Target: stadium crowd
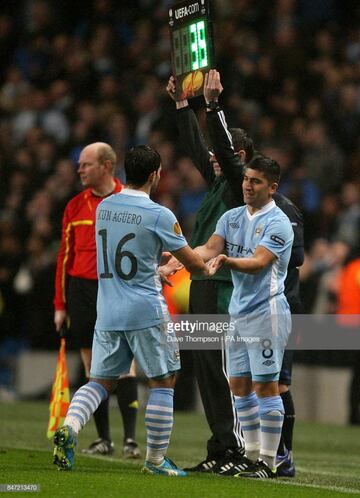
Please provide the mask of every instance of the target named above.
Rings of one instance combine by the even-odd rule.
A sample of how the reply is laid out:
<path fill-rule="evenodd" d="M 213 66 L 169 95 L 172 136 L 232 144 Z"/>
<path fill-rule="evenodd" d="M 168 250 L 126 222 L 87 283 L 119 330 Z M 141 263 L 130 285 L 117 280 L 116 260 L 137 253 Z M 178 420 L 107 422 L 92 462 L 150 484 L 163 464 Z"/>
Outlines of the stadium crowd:
<path fill-rule="evenodd" d="M 21 347 L 51 348 L 58 344 L 53 325 L 52 293 L 56 258 L 60 236 L 62 214 L 67 201 L 80 190 L 76 169 L 80 151 L 88 142 L 101 141 L 109 143 L 116 151 L 119 161 L 117 174 L 124 181 L 122 164 L 125 151 L 132 145 L 150 143 L 162 156 L 163 176 L 156 200 L 174 211 L 186 234 L 190 235 L 197 210 L 206 191 L 204 182 L 178 145 L 174 108 L 164 88 L 171 72 L 169 31 L 167 21 L 169 0 L 124 0 L 119 3 L 111 0 L 71 1 L 24 0 L 2 4 L 0 19 L 0 367 L 0 385 L 11 385 L 11 371 L 4 366 Z M 222 100 L 230 126 L 242 126 L 253 139 L 257 149 L 277 160 L 282 168 L 281 191 L 302 209 L 305 221 L 306 261 L 301 271 L 304 312 L 337 313 L 342 267 L 360 255 L 360 8 L 357 2 L 347 2 L 346 10 L 340 0 L 277 0 L 273 2 L 254 0 L 213 0 L 216 62 L 226 88 Z M 203 102 L 198 99 L 192 102 L 203 123 Z"/>

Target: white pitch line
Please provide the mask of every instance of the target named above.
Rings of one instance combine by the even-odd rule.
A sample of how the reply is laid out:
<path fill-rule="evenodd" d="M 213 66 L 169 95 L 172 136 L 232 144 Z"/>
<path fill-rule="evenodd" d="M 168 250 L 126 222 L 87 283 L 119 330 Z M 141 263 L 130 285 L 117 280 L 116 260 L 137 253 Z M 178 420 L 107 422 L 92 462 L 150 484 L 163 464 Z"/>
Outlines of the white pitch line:
<path fill-rule="evenodd" d="M 310 474 L 334 477 L 338 476 L 342 478 L 346 477 L 348 478 L 360 480 L 360 477 L 355 477 L 353 474 L 344 472 L 346 473 L 337 474 L 333 472 L 329 471 L 315 470 L 313 469 L 300 466 L 296 466 L 296 470 Z"/>
<path fill-rule="evenodd" d="M 110 457 L 106 455 L 94 455 L 82 453 L 81 452 L 75 455 L 78 457 L 79 456 L 92 459 L 98 459 L 104 461 L 108 461 L 118 463 L 124 463 L 128 464 L 141 465 L 142 463 L 142 459 L 125 459 L 118 457 Z"/>
<path fill-rule="evenodd" d="M 339 493 L 360 495 L 360 489 L 348 488 L 343 486 L 321 485 L 288 481 L 277 479 L 276 481 L 270 480 L 264 480 L 260 482 L 267 482 L 270 484 L 276 484 L 292 486 L 299 487 L 303 487 L 315 489 L 319 489 L 339 492 Z M 84 457 L 95 459 L 99 459 L 112 462 L 121 463 L 125 462 L 123 460 L 111 457 L 96 455 L 88 455 L 79 453 L 78 455 Z M 10 448 L 15 450 L 15 449 L 28 451 L 32 451 L 49 452 L 49 450 L 42 448 L 20 447 L 16 447 Z M 330 475 L 334 477 L 337 475 L 329 473 L 320 471 L 312 473 L 316 473 L 320 475 Z M 126 463 L 141 463 L 134 461 L 130 462 L 127 459 Z M 302 466 L 301 470 L 306 470 Z"/>
<path fill-rule="evenodd" d="M 339 493 L 360 495 L 360 489 L 349 488 L 341 486 L 323 485 L 312 484 L 308 483 L 304 483 L 289 481 L 284 481 L 280 479 L 275 480 L 277 481 L 266 481 L 272 484 L 291 485 L 289 486 L 304 487 L 309 488 L 326 490 L 339 492 Z M 97 455 L 90 455 L 82 454 L 81 456 L 89 457 L 95 459 L 108 460 L 112 461 L 121 462 L 121 460 L 109 457 Z M 312 472 L 315 474 L 330 476 L 335 477 L 334 473 L 317 471 L 319 472 Z M 300 469 L 307 472 L 306 468 L 298 468 Z"/>
<path fill-rule="evenodd" d="M 119 463 L 136 464 L 140 465 L 142 461 L 140 458 L 139 460 L 133 459 L 129 459 L 125 460 L 120 457 L 112 457 L 105 455 L 91 455 L 83 453 L 81 453 L 81 449 L 75 456 L 93 459 L 98 459 L 104 461 Z M 5 450 L 20 450 L 31 451 L 48 452 L 51 456 L 52 452 L 52 449 L 38 448 L 22 446 L 20 447 L 14 446 L 10 449 L 8 448 Z"/>
<path fill-rule="evenodd" d="M 360 490 L 352 488 L 343 487 L 343 486 L 320 485 L 305 483 L 297 483 L 297 482 L 277 480 L 275 484 L 287 485 L 299 487 L 303 487 L 317 489 L 333 491 L 340 492 L 338 493 L 351 494 L 360 495 Z M 275 483 L 272 480 L 271 483 Z"/>

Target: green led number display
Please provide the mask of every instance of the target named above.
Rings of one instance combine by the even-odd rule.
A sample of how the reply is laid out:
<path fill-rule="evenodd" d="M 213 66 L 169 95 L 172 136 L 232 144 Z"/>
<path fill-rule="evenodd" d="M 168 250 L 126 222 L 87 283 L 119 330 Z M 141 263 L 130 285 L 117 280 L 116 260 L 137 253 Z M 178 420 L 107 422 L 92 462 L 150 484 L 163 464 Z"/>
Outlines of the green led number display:
<path fill-rule="evenodd" d="M 173 32 L 174 59 L 175 65 L 175 75 L 180 75 L 188 72 L 197 70 L 208 66 L 208 53 L 206 40 L 205 21 L 200 21 L 174 31 Z"/>
<path fill-rule="evenodd" d="M 208 53 L 206 40 L 205 31 L 205 25 L 204 21 L 200 21 L 202 22 L 197 23 L 198 43 L 199 56 L 200 62 L 200 66 L 201 68 L 209 66 L 208 65 Z"/>
<path fill-rule="evenodd" d="M 181 39 L 180 30 L 174 30 L 172 34 L 173 40 L 174 60 L 175 70 L 175 74 L 177 75 L 182 74 L 182 60 Z"/>
<path fill-rule="evenodd" d="M 205 36 L 205 25 L 204 21 L 200 21 L 189 26 L 189 28 L 191 39 L 191 70 L 196 70 L 207 66 L 208 64 L 207 48 Z"/>
<path fill-rule="evenodd" d="M 190 29 L 191 43 L 191 70 L 195 70 L 199 69 L 198 38 L 197 30 L 197 26 L 196 24 L 192 24 L 189 28 Z"/>
<path fill-rule="evenodd" d="M 189 32 L 187 27 L 181 29 L 182 45 L 185 48 L 182 52 L 182 73 L 190 72 L 191 68 L 190 63 L 191 62 L 190 55 L 188 48 L 190 43 Z"/>

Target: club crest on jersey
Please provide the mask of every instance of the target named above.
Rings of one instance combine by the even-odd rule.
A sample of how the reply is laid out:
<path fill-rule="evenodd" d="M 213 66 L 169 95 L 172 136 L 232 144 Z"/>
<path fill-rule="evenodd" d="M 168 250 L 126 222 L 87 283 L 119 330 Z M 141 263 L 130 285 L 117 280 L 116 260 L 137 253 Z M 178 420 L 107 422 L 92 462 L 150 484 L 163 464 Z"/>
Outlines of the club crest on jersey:
<path fill-rule="evenodd" d="M 182 235 L 181 227 L 180 226 L 178 222 L 176 222 L 175 224 L 174 222 L 173 229 L 174 233 L 179 236 Z"/>
<path fill-rule="evenodd" d="M 261 225 L 259 228 L 258 226 L 255 230 L 255 236 L 257 236 L 261 235 L 262 231 L 263 231 L 263 227 Z"/>

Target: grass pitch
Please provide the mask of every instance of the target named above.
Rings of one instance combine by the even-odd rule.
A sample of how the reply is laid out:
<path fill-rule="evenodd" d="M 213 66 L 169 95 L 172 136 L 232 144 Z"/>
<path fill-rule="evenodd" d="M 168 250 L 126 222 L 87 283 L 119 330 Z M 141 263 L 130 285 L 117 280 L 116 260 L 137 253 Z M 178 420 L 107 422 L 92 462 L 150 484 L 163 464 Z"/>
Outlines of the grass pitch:
<path fill-rule="evenodd" d="M 314 497 L 338 497 L 360 495 L 360 427 L 341 427 L 309 423 L 296 423 L 295 458 L 298 476 L 294 479 L 279 479 L 275 481 L 252 481 L 201 474 L 192 475 L 186 478 L 174 478 L 140 474 L 142 461 L 126 461 L 121 459 L 122 426 L 120 416 L 115 408 L 111 410 L 111 420 L 112 434 L 117 450 L 112 457 L 93 457 L 81 455 L 80 450 L 86 447 L 96 436 L 93 422 L 89 423 L 80 435 L 75 470 L 68 472 L 58 472 L 52 462 L 52 444 L 46 437 L 48 405 L 42 402 L 36 403 L 22 402 L 0 406 L 0 484 L 39 484 L 41 489 L 38 494 L 44 497 L 69 497 L 164 498 L 222 498 L 249 497 L 253 498 Z M 190 413 L 176 413 L 174 431 L 168 455 L 180 466 L 198 463 L 205 455 L 205 442 L 209 434 L 204 416 Z M 143 413 L 138 418 L 138 438 L 143 455 L 145 451 L 145 435 Z"/>

